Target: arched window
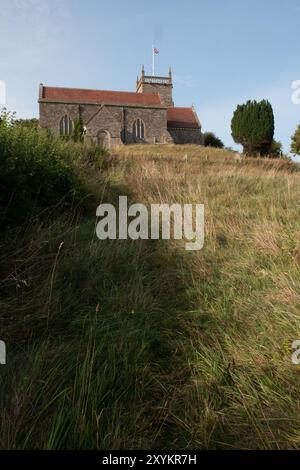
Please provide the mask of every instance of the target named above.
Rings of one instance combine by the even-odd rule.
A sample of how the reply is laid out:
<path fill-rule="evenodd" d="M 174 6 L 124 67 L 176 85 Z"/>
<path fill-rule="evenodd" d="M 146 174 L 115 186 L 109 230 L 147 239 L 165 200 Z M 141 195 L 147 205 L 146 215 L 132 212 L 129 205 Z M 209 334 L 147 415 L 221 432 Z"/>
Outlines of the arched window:
<path fill-rule="evenodd" d="M 145 137 L 145 129 L 144 122 L 140 119 L 136 119 L 133 125 L 133 135 L 136 140 L 143 140 Z"/>
<path fill-rule="evenodd" d="M 70 118 L 69 116 L 65 115 L 60 121 L 60 135 L 64 136 L 68 136 L 72 135 L 74 130 L 74 126 L 73 122 Z"/>

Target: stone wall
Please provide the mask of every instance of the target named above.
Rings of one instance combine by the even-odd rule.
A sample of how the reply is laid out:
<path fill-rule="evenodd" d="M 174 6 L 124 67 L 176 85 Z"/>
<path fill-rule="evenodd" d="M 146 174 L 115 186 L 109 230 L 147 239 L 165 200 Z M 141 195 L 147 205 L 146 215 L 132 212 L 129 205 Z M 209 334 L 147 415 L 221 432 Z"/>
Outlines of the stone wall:
<path fill-rule="evenodd" d="M 139 118 L 144 122 L 145 130 L 145 137 L 144 141 L 147 143 L 164 143 L 167 132 L 167 113 L 166 109 L 144 108 L 125 108 L 125 125 L 126 133 L 125 142 L 129 144 L 135 142 L 133 134 L 133 125 L 135 120 Z"/>
<path fill-rule="evenodd" d="M 87 130 L 86 137 L 87 141 L 93 141 L 98 144 L 104 142 L 107 146 L 111 147 L 125 143 L 134 143 L 135 141 L 133 134 L 133 123 L 138 118 L 143 120 L 145 128 L 145 143 L 161 143 L 165 142 L 168 136 L 167 127 L 167 112 L 165 108 L 136 107 L 130 106 L 105 105 L 83 104 L 85 105 L 60 103 L 40 102 L 40 126 L 44 128 L 48 128 L 52 131 L 54 135 L 59 135 L 60 125 L 60 121 L 63 116 L 67 115 L 74 121 L 81 116 L 83 124 Z M 106 135 L 105 139 L 102 138 Z"/>
<path fill-rule="evenodd" d="M 83 123 L 86 127 L 87 131 L 87 139 L 93 140 L 97 144 L 102 144 L 98 140 L 100 134 L 104 131 L 109 132 L 109 143 L 108 147 L 111 147 L 122 144 L 121 136 L 123 125 L 123 108 L 118 106 L 90 105 L 83 105 L 81 114 Z"/>
<path fill-rule="evenodd" d="M 201 131 L 201 129 L 179 128 L 168 128 L 168 131 L 175 144 L 196 144 L 203 145 L 203 135 Z"/>
<path fill-rule="evenodd" d="M 137 92 L 140 93 L 158 93 L 160 96 L 162 105 L 168 107 L 173 107 L 174 105 L 172 94 L 172 88 L 173 88 L 172 84 L 166 84 L 150 83 L 140 82 L 137 88 Z"/>
<path fill-rule="evenodd" d="M 41 102 L 39 104 L 39 121 L 40 127 L 50 129 L 54 135 L 59 135 L 60 131 L 60 121 L 63 116 L 68 115 L 74 122 L 79 116 L 79 108 L 78 104 L 62 104 Z"/>

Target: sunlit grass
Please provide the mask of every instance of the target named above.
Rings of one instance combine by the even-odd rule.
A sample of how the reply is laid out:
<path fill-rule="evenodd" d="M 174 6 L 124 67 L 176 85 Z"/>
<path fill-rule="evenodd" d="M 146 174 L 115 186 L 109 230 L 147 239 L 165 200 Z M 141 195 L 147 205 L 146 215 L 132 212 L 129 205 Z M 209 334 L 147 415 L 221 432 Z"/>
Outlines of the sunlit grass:
<path fill-rule="evenodd" d="M 95 217 L 79 215 L 75 210 L 43 224 L 37 220 L 6 237 L 2 244 L 1 337 L 7 344 L 7 366 L 1 368 L 1 422 L 0 444 L 2 448 L 90 448 L 94 449 L 155 448 L 240 448 L 283 449 L 300 447 L 298 424 L 300 409 L 298 367 L 291 363 L 291 342 L 300 338 L 299 315 L 300 297 L 299 244 L 300 222 L 300 176 L 297 166 L 285 161 L 241 159 L 231 152 L 191 146 L 168 146 L 125 146 L 107 157 L 99 170 L 77 162 L 77 171 L 83 172 L 96 201 L 116 201 L 119 195 L 127 194 L 131 202 L 156 203 L 205 203 L 205 246 L 200 252 L 186 252 L 182 241 L 135 241 L 127 240 L 100 242 L 95 235 Z"/>

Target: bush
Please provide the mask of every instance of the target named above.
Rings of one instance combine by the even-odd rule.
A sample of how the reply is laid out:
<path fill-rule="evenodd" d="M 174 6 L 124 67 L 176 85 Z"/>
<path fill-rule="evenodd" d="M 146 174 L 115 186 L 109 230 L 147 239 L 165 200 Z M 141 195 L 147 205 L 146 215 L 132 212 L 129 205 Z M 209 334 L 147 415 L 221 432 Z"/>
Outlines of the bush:
<path fill-rule="evenodd" d="M 23 126 L 27 128 L 32 128 L 37 130 L 39 125 L 39 120 L 35 118 L 31 118 L 33 119 L 19 119 L 14 121 L 14 124 L 17 125 Z"/>
<path fill-rule="evenodd" d="M 21 222 L 45 208 L 61 203 L 60 207 L 70 206 L 74 201 L 80 201 L 85 194 L 84 185 L 79 168 L 90 163 L 95 164 L 101 153 L 97 148 L 88 148 L 82 144 L 71 142 L 66 142 L 58 138 L 54 138 L 46 131 L 37 130 L 35 126 L 28 126 L 14 120 L 12 115 L 3 112 L 0 119 L 0 221 L 16 224 Z"/>
<path fill-rule="evenodd" d="M 221 139 L 220 139 L 212 132 L 205 132 L 203 136 L 204 138 L 204 146 L 206 146 L 218 148 L 224 148 L 224 144 Z"/>
<path fill-rule="evenodd" d="M 268 101 L 264 100 L 260 102 L 252 101 L 249 100 L 246 104 L 238 105 L 234 113 L 231 124 L 232 136 L 234 141 L 242 145 L 245 153 L 252 155 L 264 155 L 268 154 L 273 141 L 274 131 L 274 118 L 272 106 Z"/>
<path fill-rule="evenodd" d="M 274 140 L 270 146 L 269 150 L 269 154 L 268 156 L 272 158 L 281 158 L 283 155 L 281 142 Z"/>
<path fill-rule="evenodd" d="M 292 142 L 291 143 L 291 152 L 296 155 L 300 155 L 300 124 L 295 131 L 295 132 L 291 138 Z"/>

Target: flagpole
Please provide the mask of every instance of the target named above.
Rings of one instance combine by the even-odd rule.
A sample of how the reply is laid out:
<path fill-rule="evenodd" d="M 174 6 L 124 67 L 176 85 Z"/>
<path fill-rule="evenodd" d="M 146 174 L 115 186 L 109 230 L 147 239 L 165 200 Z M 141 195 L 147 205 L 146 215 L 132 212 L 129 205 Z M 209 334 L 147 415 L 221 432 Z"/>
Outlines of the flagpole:
<path fill-rule="evenodd" d="M 154 51 L 154 47 L 152 44 L 152 76 L 154 76 L 155 66 L 155 62 L 154 64 L 155 59 L 154 54 L 155 56 Z"/>

